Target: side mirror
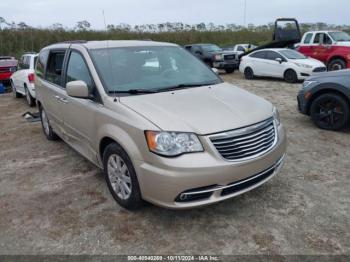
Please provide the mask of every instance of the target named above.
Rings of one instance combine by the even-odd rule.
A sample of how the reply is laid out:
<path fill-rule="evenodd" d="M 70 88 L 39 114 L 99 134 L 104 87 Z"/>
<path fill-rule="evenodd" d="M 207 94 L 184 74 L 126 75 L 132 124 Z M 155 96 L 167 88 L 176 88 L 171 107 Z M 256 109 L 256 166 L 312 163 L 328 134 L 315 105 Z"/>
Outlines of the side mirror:
<path fill-rule="evenodd" d="M 219 70 L 215 68 L 212 68 L 212 70 L 215 74 L 219 75 Z"/>
<path fill-rule="evenodd" d="M 279 62 L 281 65 L 283 61 L 282 58 L 276 58 L 275 61 Z"/>
<path fill-rule="evenodd" d="M 89 98 L 89 90 L 87 84 L 83 81 L 79 80 L 77 81 L 72 81 L 67 83 L 66 86 L 66 91 L 69 96 L 77 98 Z"/>

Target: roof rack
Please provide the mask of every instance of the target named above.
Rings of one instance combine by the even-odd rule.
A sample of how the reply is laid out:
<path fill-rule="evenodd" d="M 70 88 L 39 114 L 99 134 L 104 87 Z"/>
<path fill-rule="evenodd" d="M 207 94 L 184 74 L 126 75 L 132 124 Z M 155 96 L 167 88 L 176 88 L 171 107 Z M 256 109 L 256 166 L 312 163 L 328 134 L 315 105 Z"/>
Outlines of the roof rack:
<path fill-rule="evenodd" d="M 69 41 L 65 41 L 61 43 L 74 44 L 81 44 L 89 42 L 85 40 L 71 40 Z"/>

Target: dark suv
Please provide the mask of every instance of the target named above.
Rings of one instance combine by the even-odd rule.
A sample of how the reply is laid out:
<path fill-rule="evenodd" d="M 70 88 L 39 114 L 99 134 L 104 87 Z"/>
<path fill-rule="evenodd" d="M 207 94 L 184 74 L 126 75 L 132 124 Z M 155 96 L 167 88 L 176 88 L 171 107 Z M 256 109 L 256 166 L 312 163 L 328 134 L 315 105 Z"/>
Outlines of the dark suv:
<path fill-rule="evenodd" d="M 344 128 L 349 123 L 350 115 L 350 70 L 339 70 L 341 71 L 336 71 L 319 74 L 308 78 L 304 83 L 303 86 L 298 95 L 298 106 L 301 113 L 311 116 L 314 123 L 320 128 L 328 130 L 338 130 Z"/>
<path fill-rule="evenodd" d="M 225 51 L 216 45 L 212 44 L 195 44 L 191 45 L 186 45 L 185 48 L 208 65 L 208 66 L 212 68 L 221 69 L 226 71 L 226 73 L 233 73 L 235 69 L 238 69 L 239 65 L 239 61 L 238 57 L 236 53 L 231 51 Z"/>

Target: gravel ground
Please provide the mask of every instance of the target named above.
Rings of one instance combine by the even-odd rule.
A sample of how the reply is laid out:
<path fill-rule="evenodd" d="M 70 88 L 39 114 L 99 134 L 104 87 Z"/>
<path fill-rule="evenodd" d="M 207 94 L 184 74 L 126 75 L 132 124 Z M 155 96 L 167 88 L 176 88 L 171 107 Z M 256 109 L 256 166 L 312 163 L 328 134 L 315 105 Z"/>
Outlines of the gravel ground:
<path fill-rule="evenodd" d="M 61 141 L 57 142 L 48 142 L 42 133 L 40 123 L 28 123 L 20 115 L 29 110 L 24 99 L 16 99 L 10 94 L 0 95 L 0 254 L 218 254 L 350 254 L 350 149 L 349 129 L 339 133 L 322 131 L 313 126 L 309 118 L 299 114 L 296 108 L 296 96 L 299 85 L 292 85 L 279 81 L 263 80 L 245 81 L 239 73 L 229 75 L 223 75 L 225 80 L 264 97 L 272 102 L 279 108 L 282 120 L 287 130 L 289 140 L 287 161 L 281 173 L 265 185 L 244 195 L 212 206 L 186 211 L 172 211 L 149 205 L 137 212 L 129 212 L 119 207 L 110 196 L 100 171 Z"/>

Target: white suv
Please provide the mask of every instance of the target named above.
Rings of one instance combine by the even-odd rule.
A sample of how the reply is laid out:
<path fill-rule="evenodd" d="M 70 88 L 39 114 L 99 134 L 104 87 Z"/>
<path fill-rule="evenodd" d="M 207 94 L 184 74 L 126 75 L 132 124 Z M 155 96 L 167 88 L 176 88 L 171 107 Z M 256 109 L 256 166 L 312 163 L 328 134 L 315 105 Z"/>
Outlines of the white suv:
<path fill-rule="evenodd" d="M 35 106 L 35 98 L 36 98 L 34 81 L 35 79 L 35 74 L 34 70 L 38 54 L 34 53 L 29 53 L 22 56 L 18 65 L 18 70 L 11 76 L 10 80 L 13 91 L 17 99 L 23 95 L 26 96 L 27 102 L 29 106 Z"/>

